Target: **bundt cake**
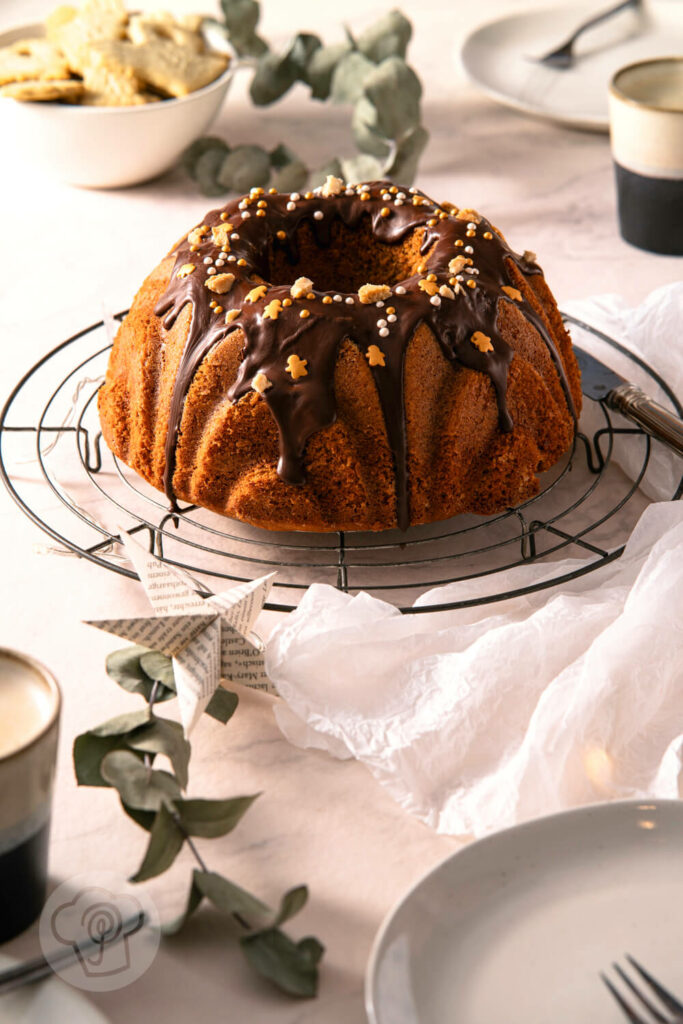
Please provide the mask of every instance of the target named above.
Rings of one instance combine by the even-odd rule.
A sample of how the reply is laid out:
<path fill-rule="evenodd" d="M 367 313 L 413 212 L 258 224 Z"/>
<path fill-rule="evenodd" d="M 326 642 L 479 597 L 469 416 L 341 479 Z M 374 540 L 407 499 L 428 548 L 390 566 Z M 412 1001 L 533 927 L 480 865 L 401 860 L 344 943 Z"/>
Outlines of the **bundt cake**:
<path fill-rule="evenodd" d="M 267 529 L 320 531 L 400 529 L 465 513 L 492 514 L 530 498 L 539 489 L 538 472 L 549 469 L 571 445 L 581 400 L 579 374 L 570 339 L 533 253 L 514 254 L 499 231 L 475 211 L 433 201 L 419 191 L 381 182 L 348 187 L 332 176 L 315 192 L 283 194 L 258 188 L 212 212 L 177 245 L 144 282 L 116 336 L 98 403 L 103 435 L 113 453 L 176 503 L 179 499 Z"/>

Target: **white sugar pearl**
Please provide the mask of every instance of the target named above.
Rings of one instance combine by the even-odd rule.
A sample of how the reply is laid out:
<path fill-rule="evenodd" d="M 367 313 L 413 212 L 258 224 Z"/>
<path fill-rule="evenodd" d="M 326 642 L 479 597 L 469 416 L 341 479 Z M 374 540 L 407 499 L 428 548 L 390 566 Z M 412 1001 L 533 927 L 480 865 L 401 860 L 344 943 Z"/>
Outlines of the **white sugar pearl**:
<path fill-rule="evenodd" d="M 404 286 L 400 285 L 395 287 L 395 293 L 401 295 L 406 294 L 406 290 Z"/>
<path fill-rule="evenodd" d="M 233 254 L 229 254 L 227 258 L 228 262 L 236 262 L 237 257 Z"/>
<path fill-rule="evenodd" d="M 476 230 L 477 225 L 473 222 L 469 222 L 467 225 L 467 229 L 470 230 Z"/>
<path fill-rule="evenodd" d="M 245 210 L 249 204 L 244 200 L 243 200 L 238 204 L 238 208 L 241 210 Z"/>
<path fill-rule="evenodd" d="M 294 192 L 290 193 L 290 200 L 294 202 L 298 201 L 301 199 L 301 195 L 297 192 Z"/>
<path fill-rule="evenodd" d="M 464 247 L 464 252 L 468 254 L 473 254 L 474 251 L 473 246 L 469 245 Z"/>
<path fill-rule="evenodd" d="M 323 212 L 320 210 L 316 210 L 313 215 L 314 219 L 318 220 L 322 220 L 324 215 L 323 216 Z"/>
<path fill-rule="evenodd" d="M 385 319 L 379 319 L 377 322 L 377 327 L 379 328 L 383 328 L 387 326 L 387 320 Z"/>
<path fill-rule="evenodd" d="M 216 273 L 216 269 L 213 267 L 209 267 L 207 271 L 207 274 L 210 275 L 215 275 Z"/>
<path fill-rule="evenodd" d="M 394 203 L 394 205 L 399 207 L 403 205 L 403 200 L 399 199 L 396 199 Z"/>
<path fill-rule="evenodd" d="M 397 318 L 395 314 L 392 314 L 388 315 L 387 319 L 389 323 L 393 323 L 396 322 Z"/>
<path fill-rule="evenodd" d="M 436 294 L 431 296 L 430 301 L 431 304 L 437 307 L 441 305 L 441 299 L 439 295 Z"/>
<path fill-rule="evenodd" d="M 345 303 L 349 305 L 353 305 L 354 304 L 354 300 L 352 296 L 348 296 L 344 299 Z"/>
<path fill-rule="evenodd" d="M 384 301 L 380 300 L 375 303 L 375 304 L 377 308 L 383 308 L 385 304 Z"/>
<path fill-rule="evenodd" d="M 342 296 L 339 294 L 335 294 L 333 297 L 333 301 L 336 302 L 342 302 Z"/>
<path fill-rule="evenodd" d="M 474 268 L 466 268 L 466 272 L 472 275 L 478 275 L 479 273 L 478 269 Z"/>
<path fill-rule="evenodd" d="M 225 261 L 222 259 L 218 259 L 214 262 L 216 267 L 221 267 L 225 265 Z"/>
<path fill-rule="evenodd" d="M 347 196 L 352 196 L 356 193 L 355 192 L 353 188 L 347 188 L 344 194 Z"/>
<path fill-rule="evenodd" d="M 249 211 L 245 210 L 244 212 L 243 210 L 242 216 L 243 220 L 247 219 L 251 217 L 251 215 Z"/>
<path fill-rule="evenodd" d="M 457 276 L 456 274 L 456 280 L 460 282 L 461 282 L 465 279 L 464 278 L 462 274 L 458 274 Z"/>
<path fill-rule="evenodd" d="M 396 197 L 397 199 L 402 201 L 406 199 L 406 194 L 403 192 L 398 192 Z"/>
<path fill-rule="evenodd" d="M 381 197 L 383 201 L 390 201 L 392 197 L 390 193 L 384 193 Z"/>
<path fill-rule="evenodd" d="M 292 211 L 296 209 L 296 203 L 293 201 L 291 201 L 286 204 L 286 208 L 288 211 Z"/>
<path fill-rule="evenodd" d="M 384 338 L 388 336 L 389 332 L 388 328 L 384 327 L 378 331 L 380 337 Z"/>
<path fill-rule="evenodd" d="M 213 263 L 213 259 L 209 256 L 208 256 L 203 259 L 203 263 L 206 265 L 209 265 Z"/>
<path fill-rule="evenodd" d="M 239 235 L 237 232 L 233 232 L 230 236 L 231 240 L 237 240 L 239 239 Z"/>

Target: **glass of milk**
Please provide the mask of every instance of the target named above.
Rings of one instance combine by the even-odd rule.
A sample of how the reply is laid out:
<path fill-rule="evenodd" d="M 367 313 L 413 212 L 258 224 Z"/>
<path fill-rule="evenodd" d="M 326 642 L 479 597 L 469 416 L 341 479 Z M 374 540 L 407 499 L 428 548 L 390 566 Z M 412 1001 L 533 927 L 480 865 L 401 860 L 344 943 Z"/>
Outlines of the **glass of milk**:
<path fill-rule="evenodd" d="M 32 658 L 6 648 L 0 648 L 0 943 L 17 935 L 37 918 L 45 902 L 47 878 L 47 857 L 51 802 L 55 768 L 61 699 L 58 684 L 50 672 Z"/>

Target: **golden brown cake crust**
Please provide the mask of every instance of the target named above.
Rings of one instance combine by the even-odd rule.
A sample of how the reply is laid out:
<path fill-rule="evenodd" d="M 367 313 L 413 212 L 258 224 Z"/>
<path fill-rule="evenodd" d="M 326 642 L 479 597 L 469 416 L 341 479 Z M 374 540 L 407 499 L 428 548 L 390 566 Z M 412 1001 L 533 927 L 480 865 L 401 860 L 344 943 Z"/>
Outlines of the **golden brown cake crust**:
<path fill-rule="evenodd" d="M 420 193 L 377 183 L 330 195 L 273 196 L 258 190 L 208 215 L 145 280 L 117 336 L 98 403 L 103 434 L 111 450 L 149 482 L 174 497 L 271 530 L 378 530 L 444 519 L 459 513 L 491 514 L 524 501 L 539 490 L 538 472 L 550 468 L 571 445 L 581 400 L 579 373 L 557 306 L 535 261 L 509 251 L 501 235 L 475 212 L 439 207 Z"/>

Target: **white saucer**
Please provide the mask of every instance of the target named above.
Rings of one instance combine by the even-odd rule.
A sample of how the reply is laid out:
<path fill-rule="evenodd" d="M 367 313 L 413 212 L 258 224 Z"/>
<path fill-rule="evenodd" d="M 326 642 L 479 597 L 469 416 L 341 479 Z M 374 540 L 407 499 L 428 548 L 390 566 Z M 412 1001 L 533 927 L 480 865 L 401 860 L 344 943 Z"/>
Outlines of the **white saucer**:
<path fill-rule="evenodd" d="M 499 833 L 463 848 L 422 879 L 388 916 L 375 941 L 366 977 L 366 1007 L 371 1024 L 575 1024 L 587 1021 L 603 1024 L 622 1024 L 623 1017 L 600 980 L 599 972 L 629 952 L 683 1000 L 683 801 L 626 801 L 589 807 L 541 819 Z"/>
<path fill-rule="evenodd" d="M 107 1024 L 106 1017 L 87 1000 L 86 995 L 62 981 L 55 975 L 44 981 L 26 986 L 4 995 L 0 995 L 0 1024 Z M 0 956 L 0 971 L 14 965 L 17 961 L 5 956 Z"/>
<path fill-rule="evenodd" d="M 496 20 L 474 31 L 463 44 L 460 56 L 467 74 L 488 95 L 518 110 L 569 126 L 596 131 L 608 131 L 607 86 L 612 75 L 617 69 L 635 61 L 655 56 L 673 55 L 683 53 L 683 4 L 677 0 L 645 0 L 642 15 L 628 9 L 586 34 L 577 44 L 576 53 L 582 56 L 571 70 L 557 70 L 528 61 L 528 56 L 540 56 L 560 45 L 591 13 L 610 7 L 610 0 L 604 0 L 603 5 L 565 3 L 555 7 L 514 14 Z"/>

